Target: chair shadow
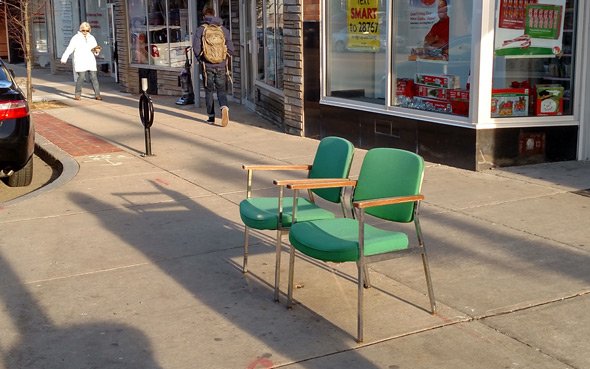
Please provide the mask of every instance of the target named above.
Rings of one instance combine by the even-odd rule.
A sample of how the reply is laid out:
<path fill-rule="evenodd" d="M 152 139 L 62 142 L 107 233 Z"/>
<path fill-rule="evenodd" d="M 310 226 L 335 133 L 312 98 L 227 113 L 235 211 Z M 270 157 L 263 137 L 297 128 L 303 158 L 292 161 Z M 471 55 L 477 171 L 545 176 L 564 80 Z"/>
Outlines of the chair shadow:
<path fill-rule="evenodd" d="M 187 291 L 209 311 L 218 312 L 227 311 L 229 305 L 241 305 L 239 313 L 231 313 L 231 324 L 253 338 L 263 341 L 266 347 L 306 366 L 305 361 L 325 354 L 319 346 L 302 355 L 306 342 L 322 341 L 323 329 L 309 329 L 309 321 L 320 322 L 322 326 L 329 325 L 342 337 L 331 335 L 331 344 L 346 349 L 355 344 L 353 335 L 327 323 L 324 318 L 306 309 L 294 314 L 280 304 L 276 304 L 272 298 L 272 287 L 255 273 L 250 272 L 244 275 L 233 259 L 240 259 L 242 255 L 242 237 L 243 227 L 219 216 L 194 200 L 153 181 L 154 192 L 120 192 L 111 194 L 125 200 L 125 208 L 117 208 L 87 194 L 78 192 L 69 195 L 71 200 L 96 216 L 102 228 L 107 229 L 121 241 L 121 248 L 129 245 L 142 253 L 157 267 Z M 156 194 L 165 194 L 172 202 L 137 204 L 135 199 L 143 199 Z M 301 342 L 303 346 L 285 344 L 295 332 L 305 332 Z M 213 271 L 208 263 L 213 263 L 210 258 L 217 259 L 221 254 L 224 262 Z M 370 361 L 359 355 L 356 360 L 363 363 L 363 368 L 377 368 Z M 178 236 L 178 222 L 186 234 Z M 164 224 L 177 224 L 171 229 L 165 230 Z M 272 325 L 259 324 L 266 319 L 271 319 Z M 270 240 L 263 238 L 252 241 L 266 243 Z M 248 361 L 255 362 L 260 357 L 251 357 Z M 269 312 L 279 318 L 268 318 Z M 271 357 L 266 357 L 265 362 L 273 361 Z M 198 240 L 206 240 L 213 244 L 207 244 Z M 205 218 L 205 224 L 198 225 Z M 99 212 L 95 209 L 108 209 Z M 281 365 L 279 361 L 272 365 Z M 306 311 L 303 317 L 300 312 Z"/>

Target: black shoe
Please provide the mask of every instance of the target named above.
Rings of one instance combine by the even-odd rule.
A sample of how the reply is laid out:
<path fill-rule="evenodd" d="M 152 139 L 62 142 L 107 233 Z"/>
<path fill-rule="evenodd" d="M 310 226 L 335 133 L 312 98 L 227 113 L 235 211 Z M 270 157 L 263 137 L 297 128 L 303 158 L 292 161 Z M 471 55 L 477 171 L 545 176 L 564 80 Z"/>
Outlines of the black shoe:
<path fill-rule="evenodd" d="M 215 117 L 209 117 L 206 122 L 210 124 L 214 124 L 215 122 Z"/>

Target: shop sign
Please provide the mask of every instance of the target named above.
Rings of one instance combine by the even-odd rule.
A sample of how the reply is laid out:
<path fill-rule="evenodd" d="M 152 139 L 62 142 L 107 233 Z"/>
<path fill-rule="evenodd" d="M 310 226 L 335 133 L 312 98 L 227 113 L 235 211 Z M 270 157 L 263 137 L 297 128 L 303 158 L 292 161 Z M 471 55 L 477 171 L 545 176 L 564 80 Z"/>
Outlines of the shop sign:
<path fill-rule="evenodd" d="M 565 0 L 500 0 L 496 18 L 495 54 L 499 56 L 531 58 L 529 57 L 544 57 L 560 55 L 562 51 L 562 42 L 564 18 Z"/>
<path fill-rule="evenodd" d="M 378 13 L 378 0 L 347 0 L 348 13 L 347 18 L 348 39 L 347 46 L 348 50 L 367 51 L 377 51 L 381 49 L 380 34 L 381 31 Z"/>

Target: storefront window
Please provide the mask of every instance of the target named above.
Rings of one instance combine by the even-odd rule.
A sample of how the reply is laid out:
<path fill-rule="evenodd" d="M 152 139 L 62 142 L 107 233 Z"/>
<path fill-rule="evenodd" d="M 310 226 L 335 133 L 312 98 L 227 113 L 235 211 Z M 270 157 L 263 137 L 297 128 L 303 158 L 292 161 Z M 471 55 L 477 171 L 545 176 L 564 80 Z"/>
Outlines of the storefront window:
<path fill-rule="evenodd" d="M 100 70 L 108 70 L 112 57 L 111 52 L 111 48 L 109 44 L 109 25 L 108 18 L 107 1 L 102 1 L 94 2 L 86 1 L 86 20 L 90 23 L 93 36 L 96 38 L 98 45 L 102 46 L 102 50 L 96 59 Z"/>
<path fill-rule="evenodd" d="M 258 49 L 258 68 L 257 79 L 271 86 L 282 89 L 283 83 L 283 0 L 257 0 L 257 22 L 256 26 Z"/>
<path fill-rule="evenodd" d="M 326 29 L 326 92 L 327 96 L 344 98 L 353 100 L 362 101 L 384 105 L 387 80 L 387 37 L 388 33 L 386 15 L 388 0 L 342 0 L 325 2 L 327 16 Z"/>
<path fill-rule="evenodd" d="M 129 21 L 131 53 L 130 58 L 132 63 L 154 65 L 170 67 L 183 67 L 185 62 L 185 48 L 191 45 L 188 16 L 188 4 L 186 0 L 129 0 Z"/>
<path fill-rule="evenodd" d="M 78 32 L 80 23 L 81 23 L 79 15 L 80 11 L 78 1 L 76 0 L 59 0 L 54 2 L 53 10 L 54 12 L 53 16 L 55 31 L 55 57 L 60 58 L 66 50 L 70 40 L 76 32 Z"/>
<path fill-rule="evenodd" d="M 577 0 L 496 0 L 496 10 L 493 83 L 491 116 L 506 118 L 515 117 L 573 115 L 574 83 L 573 75 L 575 55 L 576 16 Z"/>
<path fill-rule="evenodd" d="M 35 62 L 42 67 L 46 67 L 49 63 L 47 36 L 47 25 L 45 11 L 45 3 L 39 0 L 33 0 L 32 5 L 33 11 L 31 21 L 32 19 L 32 38 L 34 41 L 33 53 Z"/>
<path fill-rule="evenodd" d="M 396 42 L 393 51 L 393 68 L 396 83 L 391 87 L 395 106 L 465 116 L 469 115 L 471 54 L 472 48 L 472 20 L 473 2 L 469 0 L 412 0 L 395 2 L 394 15 L 396 26 Z"/>

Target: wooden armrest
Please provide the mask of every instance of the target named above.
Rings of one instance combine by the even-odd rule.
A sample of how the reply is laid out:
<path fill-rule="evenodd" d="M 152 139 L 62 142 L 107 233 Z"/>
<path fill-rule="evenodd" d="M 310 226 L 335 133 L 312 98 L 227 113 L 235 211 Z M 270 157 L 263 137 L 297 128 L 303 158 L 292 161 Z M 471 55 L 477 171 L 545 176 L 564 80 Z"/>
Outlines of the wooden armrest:
<path fill-rule="evenodd" d="M 281 186 L 296 185 L 298 185 L 308 183 L 317 183 L 318 181 L 325 182 L 341 181 L 344 179 L 340 178 L 306 178 L 304 179 L 291 179 L 277 180 L 273 180 L 273 184 Z"/>
<path fill-rule="evenodd" d="M 420 195 L 405 196 L 393 197 L 377 199 L 370 200 L 358 201 L 353 202 L 353 207 L 358 208 L 365 208 L 379 206 L 395 204 L 411 202 L 420 201 L 424 199 L 424 195 L 418 194 Z"/>
<path fill-rule="evenodd" d="M 357 182 L 356 180 L 344 179 L 309 179 L 299 183 L 287 184 L 287 188 L 295 190 L 304 189 L 310 189 L 331 188 L 351 186 L 354 187 Z"/>
<path fill-rule="evenodd" d="M 289 164 L 279 165 L 252 165 L 242 164 L 242 169 L 247 170 L 310 170 L 313 165 L 303 164 L 297 164 L 293 165 Z"/>

